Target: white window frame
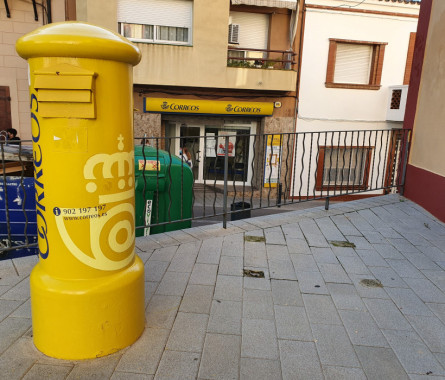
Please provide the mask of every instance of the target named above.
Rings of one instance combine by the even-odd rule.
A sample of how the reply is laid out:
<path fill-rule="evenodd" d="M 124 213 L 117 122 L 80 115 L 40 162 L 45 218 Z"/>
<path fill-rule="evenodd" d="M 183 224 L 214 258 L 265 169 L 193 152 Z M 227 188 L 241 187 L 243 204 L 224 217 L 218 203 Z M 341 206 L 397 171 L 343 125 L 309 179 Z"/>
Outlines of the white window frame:
<path fill-rule="evenodd" d="M 191 45 L 191 30 L 190 28 L 175 26 L 167 26 L 170 27 L 187 29 L 188 33 L 188 40 L 186 41 L 166 40 L 162 40 L 157 36 L 160 35 L 160 27 L 165 25 L 138 24 L 127 22 L 125 23 L 120 21 L 119 26 L 119 33 L 125 37 L 129 40 L 133 42 L 148 43 L 169 44 L 174 45 Z M 149 26 L 153 26 L 153 39 L 142 39 L 138 38 L 126 37 L 124 33 L 124 26 L 130 24 L 134 25 Z"/>

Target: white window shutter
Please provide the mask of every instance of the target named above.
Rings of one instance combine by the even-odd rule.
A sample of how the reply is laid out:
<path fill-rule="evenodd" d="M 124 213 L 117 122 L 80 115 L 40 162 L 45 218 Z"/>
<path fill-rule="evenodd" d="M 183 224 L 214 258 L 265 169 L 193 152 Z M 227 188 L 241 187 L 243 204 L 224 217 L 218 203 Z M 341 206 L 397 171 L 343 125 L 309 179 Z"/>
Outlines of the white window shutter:
<path fill-rule="evenodd" d="M 230 24 L 229 27 L 229 33 L 228 42 L 231 44 L 239 44 L 239 24 Z"/>
<path fill-rule="evenodd" d="M 180 27 L 192 29 L 192 22 L 193 2 L 188 0 L 118 0 L 117 14 L 118 22 L 151 25 Z"/>
<path fill-rule="evenodd" d="M 239 46 L 243 48 L 262 49 L 267 49 L 268 41 L 269 17 L 267 14 L 252 13 L 244 12 L 230 12 L 231 19 L 231 23 L 240 25 Z"/>
<path fill-rule="evenodd" d="M 335 64 L 334 83 L 366 84 L 370 83 L 369 82 L 373 49 L 373 45 L 338 43 Z"/>

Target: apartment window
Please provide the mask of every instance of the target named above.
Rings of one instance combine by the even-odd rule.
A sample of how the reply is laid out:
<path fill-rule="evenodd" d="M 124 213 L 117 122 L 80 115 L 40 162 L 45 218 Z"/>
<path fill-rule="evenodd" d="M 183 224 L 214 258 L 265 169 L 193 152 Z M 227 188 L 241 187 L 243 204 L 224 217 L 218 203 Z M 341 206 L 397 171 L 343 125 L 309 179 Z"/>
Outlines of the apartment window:
<path fill-rule="evenodd" d="M 405 71 L 403 84 L 405 85 L 409 85 L 412 66 L 414 51 L 416 36 L 416 32 L 411 32 L 410 35 L 408 47 L 407 57 Z"/>
<path fill-rule="evenodd" d="M 365 190 L 368 186 L 368 181 L 372 151 L 372 147 L 320 147 L 317 173 L 316 190 L 349 190 Z"/>
<path fill-rule="evenodd" d="M 186 45 L 190 45 L 192 41 L 192 10 L 193 2 L 189 0 L 140 0 L 136 2 L 129 0 L 119 0 L 118 5 L 118 14 L 119 32 L 125 37 L 132 41 L 137 42 L 169 44 Z"/>
<path fill-rule="evenodd" d="M 378 90 L 380 87 L 382 72 L 385 47 L 387 43 L 333 39 L 330 39 L 330 43 L 326 79 L 326 87 L 331 88 L 365 89 L 374 90 Z"/>

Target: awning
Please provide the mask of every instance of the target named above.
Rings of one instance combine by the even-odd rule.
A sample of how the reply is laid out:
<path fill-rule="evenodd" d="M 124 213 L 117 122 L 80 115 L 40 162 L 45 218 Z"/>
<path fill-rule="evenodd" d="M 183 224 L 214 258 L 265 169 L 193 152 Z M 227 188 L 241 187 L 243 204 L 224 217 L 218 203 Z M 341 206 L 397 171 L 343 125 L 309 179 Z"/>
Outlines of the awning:
<path fill-rule="evenodd" d="M 232 4 L 235 5 L 245 5 L 264 6 L 269 7 L 284 8 L 296 10 L 298 1 L 296 0 L 232 0 Z"/>

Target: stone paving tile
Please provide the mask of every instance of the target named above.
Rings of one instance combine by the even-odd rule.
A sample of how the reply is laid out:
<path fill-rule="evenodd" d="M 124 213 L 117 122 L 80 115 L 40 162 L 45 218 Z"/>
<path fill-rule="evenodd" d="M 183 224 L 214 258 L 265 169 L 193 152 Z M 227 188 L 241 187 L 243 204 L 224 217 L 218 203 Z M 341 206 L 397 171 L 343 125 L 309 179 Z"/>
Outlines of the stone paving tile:
<path fill-rule="evenodd" d="M 243 258 L 241 257 L 227 256 L 221 256 L 220 263 L 218 269 L 218 274 L 222 275 L 241 276 L 243 275 Z"/>
<path fill-rule="evenodd" d="M 207 328 L 207 332 L 214 333 L 225 334 L 240 335 L 241 333 L 242 307 L 243 306 L 241 302 L 233 301 L 218 301 L 214 300 L 211 307 L 210 317 Z"/>
<path fill-rule="evenodd" d="M 370 267 L 369 269 L 375 277 L 377 279 L 381 282 L 384 287 L 398 287 L 407 288 L 408 286 L 398 275 L 395 271 L 390 268 L 384 267 Z"/>
<path fill-rule="evenodd" d="M 205 314 L 184 313 L 180 312 L 177 315 L 172 329 L 166 346 L 166 350 L 172 350 L 192 352 L 201 352 L 204 341 L 205 333 L 209 316 Z"/>
<path fill-rule="evenodd" d="M 366 286 L 361 283 L 362 280 L 367 279 L 376 280 L 375 276 L 362 275 L 358 275 L 350 274 L 349 276 L 353 283 L 360 297 L 369 298 L 374 298 L 389 299 L 389 296 L 383 288 L 379 287 L 372 287 Z"/>
<path fill-rule="evenodd" d="M 329 244 L 324 237 L 316 224 L 313 220 L 307 219 L 309 220 L 302 220 L 299 224 L 302 231 L 310 247 L 329 247 Z"/>
<path fill-rule="evenodd" d="M 299 287 L 296 281 L 277 280 L 271 279 L 271 285 L 273 302 L 275 305 L 290 306 L 303 306 L 303 301 Z"/>
<path fill-rule="evenodd" d="M 316 324 L 311 322 L 312 332 L 319 356 L 320 360 L 323 365 L 334 365 L 348 367 L 360 367 L 360 364 L 357 358 L 353 347 L 343 326 L 334 325 Z"/>
<path fill-rule="evenodd" d="M 221 253 L 223 238 L 221 237 L 215 237 L 211 239 L 203 240 L 202 245 L 201 245 L 197 259 L 196 263 L 209 264 L 219 264 L 220 257 Z"/>
<path fill-rule="evenodd" d="M 269 268 L 269 272 L 270 278 L 274 279 L 285 280 L 297 280 L 295 272 L 292 261 L 290 259 L 286 260 L 268 260 Z"/>
<path fill-rule="evenodd" d="M 445 323 L 445 304 L 435 303 L 427 303 L 426 305 L 428 306 L 430 310 L 432 310 L 435 315 L 444 323 Z"/>
<path fill-rule="evenodd" d="M 112 376 L 114 369 L 118 363 L 121 358 L 120 353 L 103 357 L 94 359 L 94 360 L 77 361 L 71 372 L 69 374 L 66 379 L 69 380 L 73 380 L 82 379 L 86 380 L 91 379 L 93 373 L 95 378 L 100 379 L 108 379 Z"/>
<path fill-rule="evenodd" d="M 243 277 L 227 276 L 218 275 L 217 278 L 214 295 L 214 299 L 219 300 L 242 301 L 243 289 Z"/>
<path fill-rule="evenodd" d="M 344 284 L 331 283 L 327 284 L 330 294 L 335 305 L 338 310 L 343 310 L 366 311 L 366 307 L 355 289 L 354 285 L 350 284 Z"/>
<path fill-rule="evenodd" d="M 328 324 L 335 325 L 341 325 L 342 323 L 334 304 L 330 296 L 323 295 L 307 294 L 303 294 L 303 298 L 308 318 L 311 324 L 316 323 Z"/>
<path fill-rule="evenodd" d="M 294 266 L 295 271 L 312 272 L 319 272 L 319 269 L 312 255 L 306 254 L 291 254 L 290 256 L 293 264 Z"/>
<path fill-rule="evenodd" d="M 299 223 L 291 223 L 289 224 L 283 224 L 281 227 L 283 233 L 286 239 L 287 242 L 288 240 L 289 239 L 293 240 L 296 239 L 303 239 L 304 241 L 304 236 L 298 224 Z"/>
<path fill-rule="evenodd" d="M 386 291 L 397 306 L 403 313 L 405 315 L 429 316 L 433 316 L 432 312 L 428 307 L 411 289 L 397 288 L 387 288 Z"/>
<path fill-rule="evenodd" d="M 374 250 L 368 250 L 356 249 L 356 251 L 358 255 L 366 266 L 388 267 L 389 265 L 387 261 L 378 253 Z"/>
<path fill-rule="evenodd" d="M 215 265 L 196 263 L 194 267 L 190 277 L 189 283 L 197 285 L 208 285 L 212 286 L 215 285 L 218 268 L 217 264 Z"/>
<path fill-rule="evenodd" d="M 69 366 L 60 366 L 48 365 L 36 363 L 31 368 L 26 374 L 23 378 L 23 380 L 40 379 L 57 380 L 61 379 L 65 379 L 73 367 Z"/>
<path fill-rule="evenodd" d="M 366 380 L 367 378 L 365 374 L 362 369 L 356 368 L 343 367 L 333 366 L 323 366 L 323 372 L 326 380 Z"/>
<path fill-rule="evenodd" d="M 268 266 L 267 259 L 266 248 L 264 243 L 254 242 L 245 242 L 244 266 L 262 268 L 267 268 Z"/>
<path fill-rule="evenodd" d="M 243 257 L 244 245 L 244 235 L 245 234 L 241 233 L 240 234 L 236 234 L 227 236 L 223 239 L 221 255 L 224 256 L 240 257 L 242 258 Z"/>
<path fill-rule="evenodd" d="M 322 276 L 320 273 L 299 271 L 296 271 L 297 278 L 301 293 L 306 294 L 329 294 L 329 292 Z"/>
<path fill-rule="evenodd" d="M 398 260 L 388 259 L 387 262 L 398 275 L 402 278 L 410 277 L 411 278 L 425 278 L 425 277 L 422 272 L 413 265 L 407 260 Z"/>
<path fill-rule="evenodd" d="M 405 259 L 404 255 L 403 255 L 395 248 L 392 245 L 388 244 L 372 244 L 372 245 L 371 249 L 375 249 L 384 259 L 398 259 L 400 260 Z"/>
<path fill-rule="evenodd" d="M 161 245 L 155 241 L 150 237 L 137 237 L 135 241 L 135 246 L 142 251 L 148 251 L 152 252 L 155 249 L 161 248 Z"/>
<path fill-rule="evenodd" d="M 301 342 L 297 341 L 279 340 L 280 354 L 283 380 L 299 379 L 304 380 L 310 380 L 323 379 L 323 376 L 319 359 L 313 342 Z"/>
<path fill-rule="evenodd" d="M 181 297 L 176 296 L 154 295 L 151 300 L 147 308 L 146 315 L 146 319 L 147 327 L 153 328 L 170 329 L 173 325 L 177 312 L 181 302 Z"/>
<path fill-rule="evenodd" d="M 141 373 L 150 375 L 154 375 L 158 366 L 161 357 L 164 351 L 165 345 L 170 331 L 163 329 L 155 329 L 146 327 L 141 337 L 131 346 L 124 352 L 116 368 L 116 371 L 136 373 Z"/>
<path fill-rule="evenodd" d="M 206 379 L 238 379 L 239 374 L 241 343 L 241 337 L 233 335 L 211 334 L 207 334 L 205 340 L 201 363 L 199 370 L 199 378 Z"/>
<path fill-rule="evenodd" d="M 277 331 L 277 335 L 279 339 L 307 341 L 312 341 L 313 339 L 311 330 L 304 307 L 285 306 L 275 305 L 275 318 Z"/>
<path fill-rule="evenodd" d="M 409 378 L 393 351 L 389 348 L 373 347 L 359 346 L 355 346 L 355 350 L 360 360 L 363 369 L 368 379 L 375 379 L 408 380 Z"/>
<path fill-rule="evenodd" d="M 410 330 L 413 328 L 411 326 L 402 314 L 398 308 L 391 300 L 379 299 L 364 298 L 363 300 L 378 326 L 382 329 L 406 330 Z"/>
<path fill-rule="evenodd" d="M 433 352 L 445 353 L 445 326 L 439 319 L 434 316 L 417 316 L 414 315 L 410 316 L 406 316 L 408 320 L 422 339 Z"/>
<path fill-rule="evenodd" d="M 352 236 L 346 235 L 348 236 L 345 236 L 347 241 L 354 244 L 357 249 L 373 249 L 373 247 L 364 237 L 360 236 Z"/>
<path fill-rule="evenodd" d="M 156 380 L 195 380 L 198 372 L 200 355 L 196 353 L 165 350 L 163 354 L 154 378 Z"/>
<path fill-rule="evenodd" d="M 351 342 L 355 345 L 383 347 L 389 347 L 387 342 L 377 325 L 369 313 L 367 312 L 348 310 L 338 310 Z"/>
<path fill-rule="evenodd" d="M 445 294 L 439 289 L 430 281 L 426 279 L 405 278 L 404 282 L 405 281 L 409 286 L 424 302 L 437 303 L 445 303 Z"/>
<path fill-rule="evenodd" d="M 154 251 L 150 257 L 149 261 L 161 261 L 170 262 L 175 255 L 178 248 L 178 246 L 168 246 L 163 248 L 155 249 Z"/>
<path fill-rule="evenodd" d="M 332 246 L 331 248 L 336 257 L 356 257 L 357 255 L 356 251 L 352 248 L 346 247 L 338 247 Z"/>
<path fill-rule="evenodd" d="M 439 266 L 435 263 L 429 258 L 425 255 L 421 253 L 404 253 L 404 257 L 410 261 L 417 269 L 422 270 L 441 270 L 441 267 Z"/>
<path fill-rule="evenodd" d="M 0 322 L 4 319 L 23 304 L 23 301 L 15 300 L 6 300 L 0 299 Z"/>
<path fill-rule="evenodd" d="M 244 289 L 248 289 L 267 290 L 271 290 L 270 281 L 269 276 L 267 271 L 264 272 L 265 278 L 244 277 L 243 285 Z M 263 268 L 245 268 L 248 269 L 259 270 Z"/>
<path fill-rule="evenodd" d="M 214 286 L 198 285 L 189 284 L 186 289 L 180 306 L 179 311 L 184 312 L 196 313 L 201 314 L 209 314 L 210 312 L 211 305 L 214 292 Z"/>
<path fill-rule="evenodd" d="M 240 363 L 240 380 L 282 380 L 281 372 L 281 368 L 280 361 L 276 360 L 257 359 L 251 358 L 243 358 L 242 356 Z"/>
<path fill-rule="evenodd" d="M 145 270 L 145 281 L 160 282 L 165 273 L 169 265 L 169 262 L 155 261 L 150 261 L 150 260 L 146 262 L 144 266 Z"/>
<path fill-rule="evenodd" d="M 343 235 L 334 223 L 331 218 L 327 217 L 323 218 L 321 218 L 316 220 L 316 222 L 322 233 L 328 241 L 340 241 L 344 240 L 344 236 Z"/>
<path fill-rule="evenodd" d="M 281 229 L 281 227 L 274 227 L 272 228 L 268 228 L 264 229 L 264 234 L 266 239 L 266 243 L 269 244 L 285 245 L 287 243 L 286 242 L 285 238 Z"/>
<path fill-rule="evenodd" d="M 242 335 L 241 356 L 245 357 L 267 359 L 275 360 L 279 358 L 278 346 L 274 321 L 266 320 L 242 319 Z"/>
<path fill-rule="evenodd" d="M 115 371 L 112 376 L 110 380 L 130 380 L 128 379 L 135 380 L 153 380 L 155 376 L 151 375 L 140 374 L 125 372 L 121 372 Z"/>
<path fill-rule="evenodd" d="M 254 289 L 244 289 L 243 298 L 243 318 L 254 319 L 267 319 L 274 320 L 274 311 L 271 291 L 260 290 Z"/>
<path fill-rule="evenodd" d="M 183 295 L 189 279 L 190 275 L 189 273 L 171 272 L 167 271 L 163 277 L 156 291 L 156 294 L 161 295 L 181 296 Z"/>
<path fill-rule="evenodd" d="M 434 356 L 428 349 L 419 336 L 413 331 L 382 330 L 390 345 L 404 368 L 408 373 L 417 374 L 425 374 L 430 371 L 432 375 L 445 375 L 445 371 Z"/>
<path fill-rule="evenodd" d="M 311 253 L 310 248 L 308 244 L 304 238 L 302 239 L 295 239 L 287 238 L 287 244 L 288 250 L 290 254 L 309 254 Z"/>
<path fill-rule="evenodd" d="M 288 249 L 286 245 L 274 245 L 266 244 L 266 251 L 267 259 L 270 260 L 281 261 L 281 260 L 285 261 L 290 259 Z"/>
<path fill-rule="evenodd" d="M 172 260 L 168 268 L 168 271 L 173 272 L 182 272 L 191 273 L 195 264 L 196 259 L 197 255 L 193 253 L 186 253 L 182 254 L 176 254 Z"/>
<path fill-rule="evenodd" d="M 20 338 L 10 348 L 0 356 L 0 378 L 10 380 L 22 379 L 22 378 L 30 369 L 34 364 L 39 356 L 32 342 L 31 338 Z"/>
<path fill-rule="evenodd" d="M 326 283 L 341 283 L 343 284 L 352 283 L 352 282 L 343 268 L 342 265 L 336 264 L 318 264 L 321 273 Z"/>
<path fill-rule="evenodd" d="M 338 229 L 340 230 L 343 235 L 359 236 L 363 236 L 362 235 L 352 223 L 343 215 L 339 215 L 335 216 L 332 216 L 331 218 L 335 224 Z"/>
<path fill-rule="evenodd" d="M 169 236 L 175 240 L 181 243 L 186 243 L 196 241 L 197 239 L 190 235 L 185 232 L 187 230 L 178 230 L 174 231 L 171 231 L 164 233 Z"/>
<path fill-rule="evenodd" d="M 346 273 L 367 275 L 371 272 L 369 270 L 362 260 L 358 257 L 339 257 L 338 259 L 346 272 Z"/>
<path fill-rule="evenodd" d="M 30 288 L 29 277 L 26 277 L 21 281 L 17 284 L 9 289 L 8 291 L 1 295 L 0 299 L 10 300 L 25 301 L 29 298 Z"/>
<path fill-rule="evenodd" d="M 311 251 L 314 259 L 317 263 L 317 264 L 324 263 L 333 264 L 337 264 L 339 263 L 331 248 L 323 248 L 311 247 Z"/>
<path fill-rule="evenodd" d="M 17 318 L 9 317 L 0 322 L 0 354 L 3 352 L 19 338 L 31 327 L 31 319 L 23 318 Z"/>

